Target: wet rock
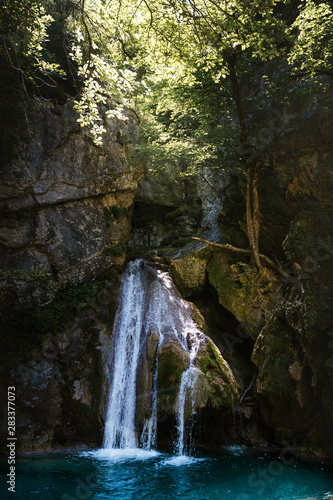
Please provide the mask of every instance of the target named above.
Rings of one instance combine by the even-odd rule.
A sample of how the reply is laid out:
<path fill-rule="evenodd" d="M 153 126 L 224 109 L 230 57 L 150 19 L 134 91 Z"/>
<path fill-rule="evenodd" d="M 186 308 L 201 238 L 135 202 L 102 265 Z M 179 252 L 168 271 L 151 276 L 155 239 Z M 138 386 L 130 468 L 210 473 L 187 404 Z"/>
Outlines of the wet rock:
<path fill-rule="evenodd" d="M 153 386 L 153 380 L 157 355 L 157 349 L 159 341 L 159 333 L 155 332 L 148 332 L 147 337 L 146 344 L 141 353 L 138 369 L 137 384 L 137 390 L 136 421 L 136 425 L 139 430 L 139 434 L 141 434 L 145 421 L 151 417 L 152 396 Z"/>
<path fill-rule="evenodd" d="M 258 375 L 256 385 L 256 396 L 266 423 L 274 430 L 274 438 L 278 443 L 291 442 L 296 436 L 298 446 L 302 446 L 307 452 L 323 455 L 332 453 L 333 445 L 331 426 L 333 417 L 332 382 L 332 350 L 327 327 L 332 324 L 332 309 L 329 305 L 329 299 L 332 295 L 332 286 L 326 278 L 327 268 L 333 264 L 328 258 L 321 267 L 311 274 L 300 272 L 299 276 L 287 290 L 284 301 L 273 312 L 272 316 L 258 337 L 253 350 L 252 360 L 258 368 Z"/>
<path fill-rule="evenodd" d="M 258 336 L 261 330 L 268 320 L 275 305 L 282 297 L 281 290 L 281 282 L 270 269 L 266 269 L 259 275 L 249 264 L 236 261 L 234 256 L 230 256 L 218 251 L 213 253 L 211 258 L 207 264 L 207 270 L 209 281 L 218 294 L 220 304 L 234 315 L 237 320 L 242 324 L 242 328 L 247 335 L 254 339 Z"/>
<path fill-rule="evenodd" d="M 235 379 L 229 366 L 222 356 L 220 352 L 213 342 L 206 336 L 201 343 L 195 361 L 195 366 L 200 370 L 201 374 L 199 378 L 199 388 L 196 400 L 196 406 L 202 408 L 206 406 L 219 410 L 222 409 L 226 412 L 233 413 L 234 409 L 238 402 L 239 397 Z"/>
<path fill-rule="evenodd" d="M 172 334 L 166 336 L 163 342 L 158 349 L 158 383 L 157 387 L 158 393 L 158 416 L 161 420 L 165 415 L 168 416 L 175 413 L 176 406 L 182 374 L 188 367 L 190 363 L 190 357 L 188 353 L 183 347 L 179 340 Z"/>

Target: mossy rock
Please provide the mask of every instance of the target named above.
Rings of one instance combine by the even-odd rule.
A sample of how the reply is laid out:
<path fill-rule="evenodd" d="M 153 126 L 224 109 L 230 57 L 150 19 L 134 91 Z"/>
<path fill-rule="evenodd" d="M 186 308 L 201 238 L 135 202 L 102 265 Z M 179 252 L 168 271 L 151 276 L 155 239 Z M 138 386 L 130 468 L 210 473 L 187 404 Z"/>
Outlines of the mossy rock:
<path fill-rule="evenodd" d="M 201 381 L 201 389 L 198 385 L 198 399 L 200 407 L 209 406 L 217 410 L 222 408 L 227 411 L 232 411 L 239 398 L 235 380 L 229 366 L 223 358 L 220 352 L 213 342 L 207 336 L 200 347 L 195 360 L 195 364 L 202 374 L 201 379 L 204 378 L 205 382 Z"/>
<path fill-rule="evenodd" d="M 111 244 L 103 248 L 102 253 L 108 256 L 118 257 L 122 257 L 126 251 L 126 245 L 123 243 L 117 245 Z"/>
<path fill-rule="evenodd" d="M 139 362 L 137 381 L 137 392 L 136 417 L 136 424 L 142 431 L 145 421 L 151 417 L 151 409 L 153 385 L 154 368 L 159 338 L 159 334 L 155 332 L 149 332 L 147 336 L 146 347 L 142 351 Z"/>
<path fill-rule="evenodd" d="M 188 302 L 189 306 L 190 306 L 192 319 L 195 323 L 200 331 L 207 335 L 208 333 L 208 328 L 206 322 L 204 318 L 194 303 Z"/>
<path fill-rule="evenodd" d="M 253 350 L 252 359 L 253 363 L 258 367 L 257 394 L 271 397 L 274 394 L 284 395 L 286 399 L 295 397 L 295 385 L 289 369 L 294 364 L 296 354 L 290 334 L 289 335 L 287 325 L 283 326 L 275 317 L 266 326 L 258 338 Z"/>
<path fill-rule="evenodd" d="M 311 267 L 311 261 L 317 260 L 320 264 L 327 259 L 328 249 L 332 248 L 332 243 L 333 233 L 332 229 L 333 225 L 333 210 L 325 209 L 327 210 L 303 210 L 293 221 L 290 226 L 289 232 L 283 243 L 283 247 L 288 260 L 292 262 L 297 261 L 302 268 Z"/>
<path fill-rule="evenodd" d="M 300 345 L 295 337 L 295 333 L 284 320 L 282 313 L 280 318 L 274 317 L 268 322 L 258 338 L 253 351 L 252 358 L 253 363 L 259 368 L 255 390 L 255 397 L 259 401 L 262 415 L 267 425 L 274 429 L 276 442 L 293 439 L 296 434 L 305 435 L 309 429 L 309 423 L 317 411 L 312 405 L 315 398 L 314 389 L 311 384 L 312 375 L 308 362 Z"/>
<path fill-rule="evenodd" d="M 181 379 L 183 373 L 188 367 L 190 363 L 190 358 L 188 352 L 183 347 L 178 339 L 172 335 L 168 335 L 158 350 L 158 383 L 157 387 L 158 393 L 157 405 L 158 411 L 158 415 L 162 418 L 166 415 L 174 414 L 175 412 Z"/>
<path fill-rule="evenodd" d="M 156 351 L 158 346 L 160 334 L 157 332 L 150 331 L 147 336 L 147 346 L 146 348 L 149 367 L 149 370 L 153 370 L 155 362 L 156 355 Z"/>
<path fill-rule="evenodd" d="M 274 306 L 280 296 L 279 291 L 281 284 L 272 271 L 265 269 L 259 275 L 256 271 L 250 264 L 234 261 L 233 257 L 217 251 L 213 255 L 207 264 L 207 271 L 210 284 L 214 287 L 218 294 L 220 304 L 226 309 L 231 312 L 242 325 L 245 332 L 254 339 L 256 339 L 271 313 Z"/>
<path fill-rule="evenodd" d="M 178 289 L 183 297 L 188 297 L 192 295 L 199 295 L 204 290 L 206 283 L 206 260 L 200 257 L 198 252 L 193 252 L 179 259 L 172 261 L 169 272 Z"/>

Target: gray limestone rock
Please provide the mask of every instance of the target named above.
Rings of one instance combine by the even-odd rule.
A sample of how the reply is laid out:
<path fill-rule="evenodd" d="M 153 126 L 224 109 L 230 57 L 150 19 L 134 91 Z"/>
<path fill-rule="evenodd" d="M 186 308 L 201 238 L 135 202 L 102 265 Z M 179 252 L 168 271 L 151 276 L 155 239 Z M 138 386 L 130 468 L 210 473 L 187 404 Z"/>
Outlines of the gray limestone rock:
<path fill-rule="evenodd" d="M 41 269 L 54 274 L 59 281 L 77 280 L 81 281 L 90 279 L 106 272 L 112 264 L 122 265 L 125 256 L 111 250 L 127 242 L 130 229 L 129 217 L 138 182 L 143 172 L 141 165 L 128 163 L 130 144 L 135 142 L 137 135 L 137 122 L 134 114 L 127 110 L 126 121 L 115 119 L 106 121 L 106 131 L 102 146 L 96 146 L 89 135 L 89 131 L 78 126 L 76 113 L 72 102 L 68 101 L 64 106 L 55 108 L 52 103 L 38 104 L 36 116 L 35 135 L 28 142 L 20 143 L 11 162 L 0 169 L 0 258 L 3 268 L 30 269 Z M 114 206 L 122 208 L 123 212 L 116 219 L 109 210 Z M 118 142 L 120 137 L 127 137 L 126 146 Z"/>

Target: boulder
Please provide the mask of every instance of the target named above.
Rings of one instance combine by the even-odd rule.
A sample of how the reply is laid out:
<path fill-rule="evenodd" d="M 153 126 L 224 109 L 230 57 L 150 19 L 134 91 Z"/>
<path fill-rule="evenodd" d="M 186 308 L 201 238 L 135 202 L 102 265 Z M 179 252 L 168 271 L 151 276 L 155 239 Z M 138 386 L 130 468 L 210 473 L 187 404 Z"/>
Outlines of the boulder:
<path fill-rule="evenodd" d="M 157 404 L 158 418 L 162 419 L 166 416 L 176 413 L 175 412 L 181 379 L 183 372 L 187 369 L 190 364 L 190 357 L 188 353 L 184 348 L 179 340 L 172 334 L 165 337 L 158 350 L 158 380 L 157 389 L 158 393 Z"/>
<path fill-rule="evenodd" d="M 205 259 L 201 258 L 201 253 L 197 251 L 198 252 L 192 252 L 184 257 L 172 261 L 169 271 L 172 278 L 183 297 L 187 297 L 200 294 L 203 290 L 206 284 L 206 267 L 207 263 Z"/>

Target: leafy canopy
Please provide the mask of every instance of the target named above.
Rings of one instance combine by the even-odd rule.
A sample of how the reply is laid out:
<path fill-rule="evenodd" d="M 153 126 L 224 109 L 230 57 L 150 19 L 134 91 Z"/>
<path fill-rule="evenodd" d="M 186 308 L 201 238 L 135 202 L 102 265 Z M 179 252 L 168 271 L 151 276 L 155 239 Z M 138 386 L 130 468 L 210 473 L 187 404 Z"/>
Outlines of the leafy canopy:
<path fill-rule="evenodd" d="M 316 3 L 311 0 L 307 0 L 302 2 L 299 15 L 291 27 L 296 33 L 296 40 L 290 52 L 288 60 L 294 67 L 294 73 L 307 77 L 312 77 L 319 74 L 333 75 L 333 19 L 332 4 L 328 2 L 324 2 Z"/>
<path fill-rule="evenodd" d="M 0 18 L 1 37 L 0 62 L 6 61 L 17 72 L 24 91 L 49 96 L 42 91 L 61 82 L 70 82 L 81 126 L 88 127 L 96 144 L 102 144 L 105 127 L 105 116 L 126 120 L 125 107 L 133 108 L 140 116 L 146 142 L 138 148 L 138 152 L 149 157 L 158 169 L 167 163 L 190 166 L 193 173 L 201 165 L 222 166 L 227 152 L 237 150 L 235 115 L 235 92 L 230 79 L 232 66 L 237 72 L 238 83 L 245 87 L 264 61 L 285 57 L 294 69 L 307 76 L 332 71 L 333 37 L 332 10 L 330 2 L 303 1 L 298 16 L 289 28 L 282 12 L 288 0 L 124 0 L 4 0 Z M 249 93 L 241 92 L 246 112 L 251 113 Z"/>

